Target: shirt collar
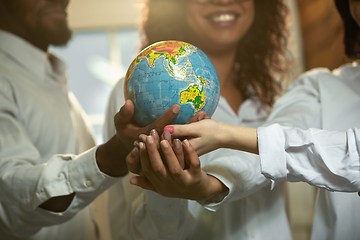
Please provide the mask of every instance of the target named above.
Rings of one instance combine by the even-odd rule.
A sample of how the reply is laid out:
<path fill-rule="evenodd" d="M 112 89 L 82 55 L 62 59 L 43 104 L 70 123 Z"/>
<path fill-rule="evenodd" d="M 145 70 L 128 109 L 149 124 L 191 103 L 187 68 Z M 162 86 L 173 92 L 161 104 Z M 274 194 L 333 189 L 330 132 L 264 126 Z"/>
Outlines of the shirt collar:
<path fill-rule="evenodd" d="M 53 79 L 64 80 L 66 65 L 65 67 L 65 63 L 55 56 L 40 49 L 36 47 L 30 43 L 16 35 L 6 31 L 0 30 L 0 51 L 2 51 L 19 64 L 26 69 L 36 75 L 43 80 L 47 79 L 49 75 L 55 77 Z"/>

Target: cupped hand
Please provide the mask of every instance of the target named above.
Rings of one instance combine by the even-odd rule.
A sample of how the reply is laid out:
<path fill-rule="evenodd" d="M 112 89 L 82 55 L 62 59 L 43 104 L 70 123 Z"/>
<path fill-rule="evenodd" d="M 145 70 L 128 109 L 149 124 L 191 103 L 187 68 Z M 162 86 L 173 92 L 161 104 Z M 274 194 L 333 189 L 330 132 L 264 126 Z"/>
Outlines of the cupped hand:
<path fill-rule="evenodd" d="M 175 197 L 196 200 L 205 200 L 211 197 L 218 190 L 213 183 L 212 177 L 207 175 L 202 169 L 201 171 L 200 161 L 194 149 L 186 139 L 182 144 L 182 146 L 189 163 L 189 169 L 183 169 L 179 163 L 178 158 L 173 149 L 167 140 L 163 140 L 159 143 L 163 154 L 163 160 L 162 158 L 152 136 L 147 136 L 145 143 L 141 142 L 140 145 L 140 155 L 142 171 L 143 176 L 139 176 L 131 178 L 131 184 L 150 190 L 154 191 L 164 196 L 171 197 Z M 166 165 L 162 162 L 165 161 Z"/>

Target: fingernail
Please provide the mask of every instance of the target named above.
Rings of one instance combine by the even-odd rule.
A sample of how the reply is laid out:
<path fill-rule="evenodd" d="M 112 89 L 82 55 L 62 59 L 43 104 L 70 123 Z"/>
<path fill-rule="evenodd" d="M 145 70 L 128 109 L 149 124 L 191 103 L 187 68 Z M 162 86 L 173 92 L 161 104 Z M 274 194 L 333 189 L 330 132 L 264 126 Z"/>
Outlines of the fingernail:
<path fill-rule="evenodd" d="M 164 129 L 164 131 L 168 131 L 171 135 L 174 131 L 174 128 L 171 126 L 166 126 Z"/>
<path fill-rule="evenodd" d="M 189 145 L 189 141 L 186 139 L 183 141 L 184 145 L 188 147 Z"/>
<path fill-rule="evenodd" d="M 177 105 L 172 109 L 173 113 L 178 114 L 180 112 L 181 108 L 179 105 Z"/>
<path fill-rule="evenodd" d="M 132 155 L 135 156 L 138 154 L 138 150 L 136 146 L 131 152 Z"/>
<path fill-rule="evenodd" d="M 169 145 L 168 141 L 162 140 L 160 143 L 162 146 L 166 148 L 170 146 Z"/>
<path fill-rule="evenodd" d="M 157 137 L 156 130 L 154 129 L 152 129 L 150 133 L 150 134 L 155 140 Z"/>
<path fill-rule="evenodd" d="M 179 139 L 175 139 L 174 142 L 175 147 L 178 149 L 180 148 L 180 144 L 181 144 Z"/>
<path fill-rule="evenodd" d="M 153 137 L 151 136 L 147 136 L 146 140 L 148 144 L 149 142 L 151 145 L 154 141 L 153 142 Z"/>
<path fill-rule="evenodd" d="M 205 116 L 204 115 L 200 115 L 198 118 L 199 121 L 204 119 Z"/>
<path fill-rule="evenodd" d="M 139 146 L 141 150 L 145 150 L 145 145 L 142 141 L 141 143 L 140 141 Z"/>
<path fill-rule="evenodd" d="M 170 135 L 169 131 L 164 131 L 163 134 L 165 140 L 170 141 Z"/>

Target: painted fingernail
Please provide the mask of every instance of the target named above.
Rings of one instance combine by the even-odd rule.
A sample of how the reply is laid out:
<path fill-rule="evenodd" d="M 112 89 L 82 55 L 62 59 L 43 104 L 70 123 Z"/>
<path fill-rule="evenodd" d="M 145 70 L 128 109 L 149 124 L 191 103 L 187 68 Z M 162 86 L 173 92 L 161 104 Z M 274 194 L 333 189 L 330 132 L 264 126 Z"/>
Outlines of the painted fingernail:
<path fill-rule="evenodd" d="M 171 126 L 166 126 L 164 129 L 164 131 L 168 131 L 171 135 L 174 131 L 174 128 Z"/>
<path fill-rule="evenodd" d="M 175 139 L 174 142 L 175 147 L 178 149 L 180 148 L 181 144 L 179 139 Z"/>
<path fill-rule="evenodd" d="M 170 146 L 169 145 L 168 141 L 162 140 L 160 143 L 162 146 L 166 148 Z"/>
<path fill-rule="evenodd" d="M 183 141 L 184 145 L 188 147 L 189 145 L 189 141 L 186 139 Z"/>
<path fill-rule="evenodd" d="M 177 105 L 172 109 L 173 113 L 178 114 L 180 112 L 181 108 L 179 105 Z"/>
<path fill-rule="evenodd" d="M 165 140 L 170 141 L 170 135 L 169 131 L 164 131 L 163 135 Z"/>
<path fill-rule="evenodd" d="M 136 146 L 131 152 L 132 155 L 135 156 L 138 154 L 138 149 Z"/>
<path fill-rule="evenodd" d="M 152 129 L 150 133 L 150 134 L 155 140 L 157 137 L 157 133 L 155 129 Z"/>
<path fill-rule="evenodd" d="M 146 140 L 148 144 L 149 142 L 151 145 L 154 141 L 153 142 L 153 137 L 151 136 L 147 136 Z"/>

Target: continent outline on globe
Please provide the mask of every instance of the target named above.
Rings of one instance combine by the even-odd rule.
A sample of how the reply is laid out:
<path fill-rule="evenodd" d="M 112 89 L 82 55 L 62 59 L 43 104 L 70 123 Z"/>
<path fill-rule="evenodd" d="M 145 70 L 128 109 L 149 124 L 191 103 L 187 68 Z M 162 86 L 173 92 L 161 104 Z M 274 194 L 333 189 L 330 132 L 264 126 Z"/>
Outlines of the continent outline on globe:
<path fill-rule="evenodd" d="M 174 104 L 180 104 L 181 110 L 173 124 L 183 124 L 190 120 L 198 111 L 204 111 L 210 116 L 213 114 L 220 98 L 220 87 L 219 78 L 216 70 L 210 59 L 198 48 L 190 44 L 179 41 L 162 41 L 151 45 L 140 52 L 131 63 L 125 76 L 124 89 L 125 98 L 133 101 L 135 110 L 134 118 L 140 125 L 144 126 L 150 124 L 163 114 L 168 108 Z"/>

